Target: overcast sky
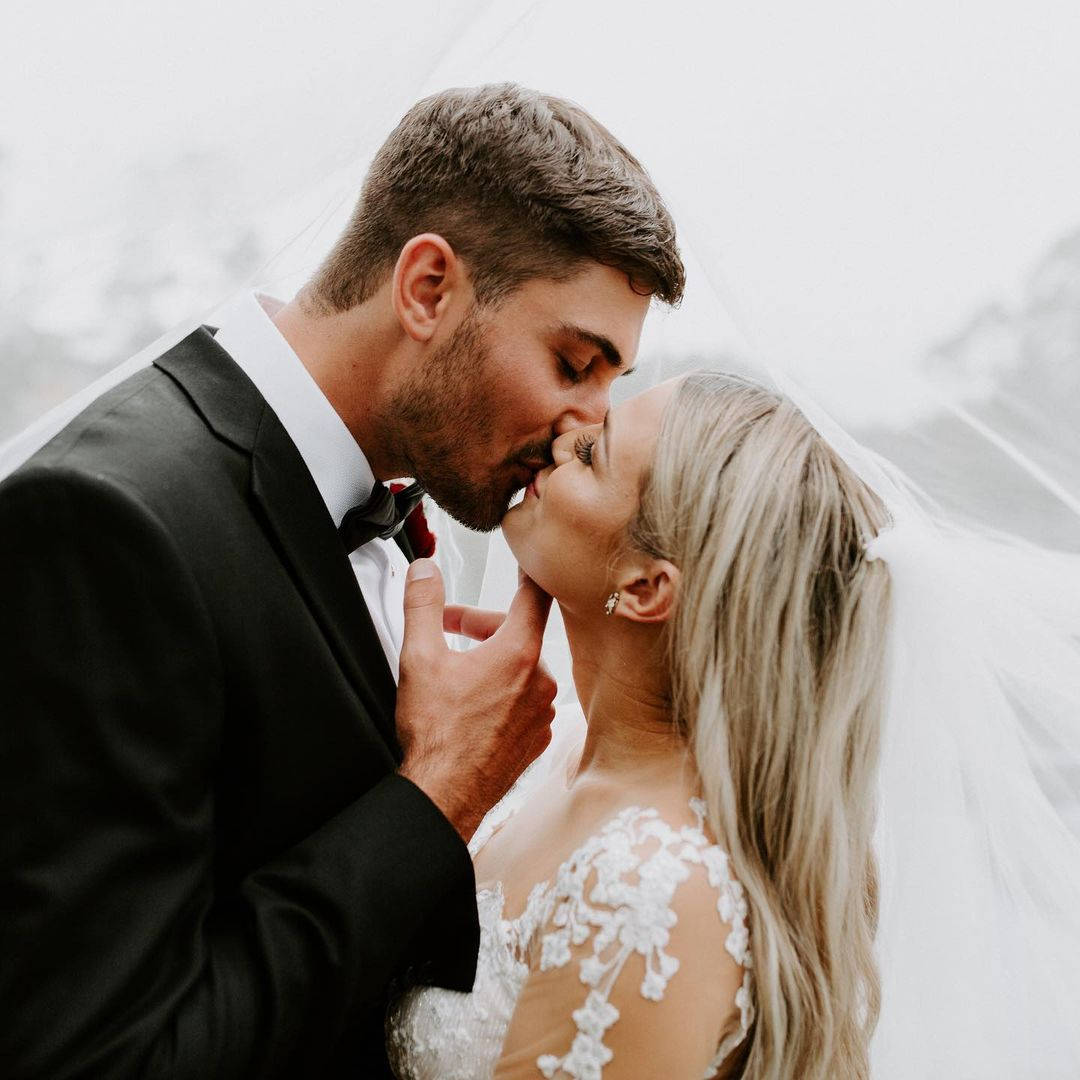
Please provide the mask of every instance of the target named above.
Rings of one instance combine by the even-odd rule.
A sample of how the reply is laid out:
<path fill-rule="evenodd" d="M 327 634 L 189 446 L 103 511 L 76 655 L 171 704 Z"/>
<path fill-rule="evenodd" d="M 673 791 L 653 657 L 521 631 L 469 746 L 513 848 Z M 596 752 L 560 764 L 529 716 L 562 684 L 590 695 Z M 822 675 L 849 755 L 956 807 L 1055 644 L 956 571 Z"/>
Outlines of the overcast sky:
<path fill-rule="evenodd" d="M 872 403 L 889 373 L 907 369 L 988 300 L 1011 300 L 1034 262 L 1056 238 L 1080 226 L 1080 5 L 1074 0 L 881 3 L 874 0 L 762 3 L 519 2 L 379 4 L 234 0 L 179 3 L 6 1 L 0 57 L 0 143 L 9 156 L 0 195 L 17 219 L 8 242 L 56 251 L 131 214 L 130 182 L 146 164 L 192 149 L 231 161 L 217 200 L 197 212 L 280 223 L 282 243 L 322 213 L 329 220 L 322 232 L 282 258 L 284 270 L 326 244 L 351 199 L 365 156 L 411 100 L 434 87 L 511 78 L 578 99 L 620 135 L 643 160 L 672 204 L 690 255 L 693 290 L 684 312 L 656 322 L 652 340 L 720 346 L 745 332 L 756 348 L 778 360 L 810 364 L 857 384 L 856 395 Z"/>

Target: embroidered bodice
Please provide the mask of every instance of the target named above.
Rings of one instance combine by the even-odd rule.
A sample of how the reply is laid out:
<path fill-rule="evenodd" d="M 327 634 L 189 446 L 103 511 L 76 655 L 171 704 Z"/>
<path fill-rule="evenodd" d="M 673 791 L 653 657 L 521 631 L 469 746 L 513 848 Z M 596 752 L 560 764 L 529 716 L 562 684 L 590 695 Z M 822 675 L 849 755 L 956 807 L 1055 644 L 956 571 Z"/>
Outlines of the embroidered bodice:
<path fill-rule="evenodd" d="M 696 824 L 672 827 L 654 809 L 627 807 L 575 850 L 550 880 L 535 885 L 520 916 L 505 919 L 503 889 L 499 883 L 478 892 L 481 936 L 476 979 L 471 995 L 425 986 L 407 991 L 390 1011 L 387 1024 L 388 1054 L 399 1080 L 475 1080 L 493 1075 L 518 997 L 531 971 L 547 971 L 577 963 L 582 990 L 580 1004 L 572 1013 L 577 1035 L 561 1053 L 540 1055 L 535 1064 L 542 1076 L 601 1080 L 604 1065 L 613 1058 L 604 1038 L 620 1018 L 609 997 L 627 961 L 636 953 L 644 959 L 644 977 L 638 987 L 643 998 L 659 1002 L 681 966 L 678 956 L 669 951 L 670 931 L 678 919 L 671 906 L 679 885 L 695 873 L 704 874 L 715 893 L 717 916 L 728 930 L 724 948 L 745 972 L 736 996 L 738 1026 L 723 1039 L 705 1076 L 713 1077 L 722 1062 L 744 1039 L 753 1018 L 751 962 L 744 890 L 730 872 L 727 855 L 704 834 L 704 802 L 690 800 Z M 474 840 L 474 851 L 491 832 L 490 827 Z"/>

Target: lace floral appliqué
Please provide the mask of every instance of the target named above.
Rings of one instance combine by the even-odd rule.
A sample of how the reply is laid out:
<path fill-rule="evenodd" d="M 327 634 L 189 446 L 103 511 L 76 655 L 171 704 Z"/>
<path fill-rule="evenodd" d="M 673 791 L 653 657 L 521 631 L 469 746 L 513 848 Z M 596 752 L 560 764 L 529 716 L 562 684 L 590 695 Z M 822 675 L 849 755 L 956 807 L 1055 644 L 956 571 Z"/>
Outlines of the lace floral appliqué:
<path fill-rule="evenodd" d="M 746 1035 L 753 1017 L 751 966 L 743 887 L 730 875 L 727 855 L 704 835 L 705 804 L 696 798 L 690 802 L 697 824 L 676 829 L 663 822 L 655 809 L 627 808 L 576 850 L 551 880 L 534 885 L 522 914 L 514 919 L 504 919 L 505 898 L 500 882 L 477 893 L 481 935 L 476 981 L 471 995 L 429 986 L 409 990 L 391 1010 L 387 1025 L 389 1059 L 400 1080 L 473 1080 L 493 1074 L 516 1003 L 538 953 L 542 971 L 565 967 L 573 958 L 572 949 L 593 942 L 579 963 L 580 980 L 588 988 L 583 1002 L 572 1014 L 578 1032 L 564 1056 L 546 1054 L 536 1059 L 543 1076 L 567 1075 L 578 1080 L 599 1080 L 613 1053 L 603 1040 L 620 1015 L 608 998 L 627 960 L 637 952 L 646 960 L 640 991 L 646 999 L 659 1001 L 680 964 L 667 950 L 670 931 L 677 921 L 671 903 L 678 885 L 690 875 L 692 866 L 702 865 L 717 896 L 717 912 L 730 931 L 725 942 L 727 951 L 745 970 L 736 998 L 741 1023 L 723 1040 L 706 1075 L 710 1077 Z M 483 840 L 515 810 L 510 804 L 493 813 Z"/>
<path fill-rule="evenodd" d="M 584 1004 L 572 1014 L 578 1033 L 565 1056 L 543 1055 L 536 1062 L 543 1075 L 550 1078 L 560 1071 L 576 1080 L 600 1080 L 603 1068 L 613 1057 L 603 1038 L 620 1016 L 608 998 L 627 960 L 636 953 L 644 958 L 646 971 L 639 990 L 646 999 L 660 1001 L 672 976 L 678 971 L 680 961 L 665 950 L 677 918 L 670 905 L 678 885 L 689 876 L 692 864 L 704 866 L 710 883 L 718 892 L 717 909 L 721 919 L 732 927 L 724 947 L 744 969 L 744 979 L 735 999 L 740 1012 L 740 1028 L 724 1039 L 705 1076 L 710 1078 L 729 1053 L 744 1039 L 753 1018 L 751 963 L 746 922 L 747 906 L 742 886 L 730 875 L 726 853 L 709 842 L 704 832 L 705 805 L 699 798 L 690 801 L 697 825 L 674 829 L 663 821 L 655 809 L 627 808 L 588 841 L 561 867 L 552 887 L 534 890 L 521 922 L 554 927 L 541 938 L 540 969 L 550 970 L 570 963 L 572 946 L 582 946 L 592 937 L 592 952 L 580 961 L 580 979 L 589 989 Z M 640 854 L 649 839 L 658 843 L 649 855 Z"/>

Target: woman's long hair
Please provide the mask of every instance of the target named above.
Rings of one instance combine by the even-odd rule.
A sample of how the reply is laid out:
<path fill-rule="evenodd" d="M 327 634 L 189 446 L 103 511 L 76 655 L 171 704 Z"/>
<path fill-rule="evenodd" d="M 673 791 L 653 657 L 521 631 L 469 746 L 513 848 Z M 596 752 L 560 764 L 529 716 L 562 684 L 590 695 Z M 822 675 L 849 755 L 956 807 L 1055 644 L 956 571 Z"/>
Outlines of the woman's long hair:
<path fill-rule="evenodd" d="M 864 544 L 888 522 L 879 499 L 852 473 L 790 402 L 756 385 L 729 375 L 699 372 L 682 381 L 667 409 L 656 453 L 642 483 L 641 507 L 629 530 L 632 545 L 680 567 L 680 597 L 666 634 L 675 721 L 693 749 L 712 826 L 747 893 L 757 1013 L 741 1076 L 749 1078 L 861 1078 L 869 1076 L 868 1048 L 881 999 L 873 949 L 876 915 L 876 875 L 871 847 L 883 697 L 889 581 L 886 565 L 864 558 Z"/>

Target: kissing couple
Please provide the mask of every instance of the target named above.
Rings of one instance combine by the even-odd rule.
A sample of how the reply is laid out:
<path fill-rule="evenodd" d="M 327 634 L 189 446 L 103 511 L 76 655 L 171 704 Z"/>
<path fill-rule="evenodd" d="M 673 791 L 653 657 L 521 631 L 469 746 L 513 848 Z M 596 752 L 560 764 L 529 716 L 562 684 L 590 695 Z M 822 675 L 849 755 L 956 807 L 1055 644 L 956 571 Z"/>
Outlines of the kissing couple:
<path fill-rule="evenodd" d="M 874 787 L 884 703 L 891 570 L 869 547 L 890 522 L 885 505 L 785 396 L 736 376 L 702 371 L 660 384 L 609 409 L 612 380 L 631 371 L 649 304 L 678 304 L 685 280 L 672 218 L 636 157 L 579 106 L 508 84 L 437 93 L 411 109 L 375 156 L 350 222 L 313 278 L 286 304 L 250 293 L 84 409 L 0 486 L 3 896 L 0 1059 L 5 1076 L 426 1078 L 865 1077 L 881 993 L 875 953 Z M 522 571 L 507 613 L 448 604 L 435 562 L 415 559 L 401 524 L 423 492 L 468 528 L 503 531 Z M 581 738 L 551 740 L 556 685 L 540 657 L 552 597 L 561 609 L 586 728 Z M 527 799 L 476 830 L 532 763 Z M 477 640 L 468 652 L 449 649 L 446 633 Z"/>

